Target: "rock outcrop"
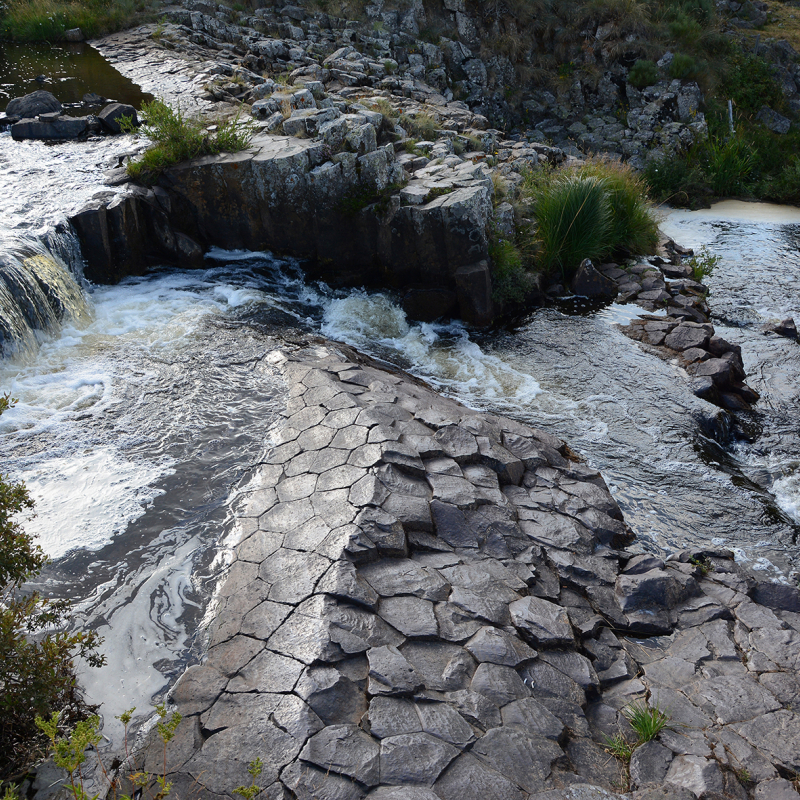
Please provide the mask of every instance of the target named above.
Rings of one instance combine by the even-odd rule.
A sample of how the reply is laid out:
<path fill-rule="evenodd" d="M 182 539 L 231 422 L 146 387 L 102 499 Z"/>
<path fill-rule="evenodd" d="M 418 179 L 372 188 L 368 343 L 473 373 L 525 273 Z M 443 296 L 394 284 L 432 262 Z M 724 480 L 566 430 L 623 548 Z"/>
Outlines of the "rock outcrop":
<path fill-rule="evenodd" d="M 627 770 L 606 752 L 605 736 L 634 736 L 622 711 L 635 701 L 668 711 L 670 723 L 657 739 L 635 750 L 630 766 L 631 798 L 726 798 L 781 797 L 792 789 L 785 777 L 800 769 L 800 719 L 792 708 L 799 695 L 800 595 L 796 589 L 758 584 L 733 562 L 730 552 L 681 553 L 666 562 L 654 555 L 626 553 L 632 535 L 600 475 L 576 458 L 563 442 L 541 431 L 444 400 L 412 377 L 385 372 L 346 348 L 323 344 L 292 354 L 273 352 L 266 357 L 286 378 L 290 397 L 240 521 L 242 534 L 209 631 L 207 656 L 180 678 L 170 697 L 184 719 L 166 752 L 168 777 L 176 791 L 203 798 L 231 796 L 236 787 L 249 784 L 248 763 L 259 757 L 264 797 L 309 800 L 412 797 L 427 800 L 606 798 L 627 781 Z M 154 741 L 144 752 L 145 769 L 160 771 L 162 746 Z"/>
<path fill-rule="evenodd" d="M 259 135 L 246 152 L 199 158 L 166 171 L 153 191 L 136 186 L 109 201 L 95 200 L 70 219 L 80 238 L 87 263 L 86 277 L 99 282 L 114 282 L 127 274 L 143 272 L 149 262 L 169 259 L 188 265 L 209 246 L 275 251 L 306 259 L 325 278 L 339 283 L 388 285 L 431 298 L 450 291 L 462 319 L 481 326 L 489 323 L 493 315 L 486 229 L 492 208 L 492 181 L 482 166 L 454 157 L 417 173 L 411 182 L 392 145 L 357 153 L 346 150 L 332 156 L 323 142 L 284 136 Z M 188 257 L 179 245 L 179 237 L 191 239 L 193 255 Z"/>

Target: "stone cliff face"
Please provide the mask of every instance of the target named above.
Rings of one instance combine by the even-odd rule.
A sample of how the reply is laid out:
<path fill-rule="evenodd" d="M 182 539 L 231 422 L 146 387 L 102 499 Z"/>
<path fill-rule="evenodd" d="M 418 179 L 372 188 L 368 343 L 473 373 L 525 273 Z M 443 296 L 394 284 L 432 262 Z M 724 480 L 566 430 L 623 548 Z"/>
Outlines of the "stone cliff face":
<path fill-rule="evenodd" d="M 790 798 L 793 790 L 786 777 L 800 769 L 800 721 L 791 706 L 799 697 L 800 593 L 790 587 L 756 584 L 724 552 L 684 553 L 669 561 L 621 549 L 633 538 L 601 476 L 577 459 L 563 442 L 541 431 L 447 401 L 407 376 L 384 372 L 345 348 L 329 345 L 266 356 L 286 377 L 290 398 L 241 521 L 242 537 L 210 627 L 207 658 L 180 678 L 170 697 L 185 718 L 167 752 L 167 772 L 176 792 L 207 798 L 231 796 L 236 787 L 249 784 L 248 763 L 259 757 L 265 766 L 259 781 L 266 797 L 305 800 L 446 800 L 607 798 L 630 778 L 633 798 Z M 622 711 L 636 700 L 668 711 L 670 727 L 634 752 L 629 771 L 604 751 L 604 736 L 633 735 Z M 144 755 L 146 769 L 160 770 L 161 746 L 153 743 Z"/>
<path fill-rule="evenodd" d="M 274 251 L 306 259 L 327 279 L 352 284 L 379 284 L 407 291 L 419 308 L 428 303 L 433 317 L 455 312 L 466 321 L 481 325 L 490 323 L 493 313 L 488 255 L 487 227 L 492 209 L 492 181 L 481 166 L 455 158 L 455 163 L 442 165 L 429 179 L 406 186 L 408 177 L 390 145 L 361 154 L 343 152 L 330 159 L 324 143 L 282 136 L 256 136 L 249 150 L 234 154 L 206 157 L 182 164 L 165 173 L 154 191 L 136 187 L 110 201 L 94 201 L 70 219 L 80 236 L 88 266 L 86 276 L 98 282 L 114 282 L 127 274 L 142 272 L 149 261 L 176 260 L 180 265 L 197 266 L 208 246 Z"/>

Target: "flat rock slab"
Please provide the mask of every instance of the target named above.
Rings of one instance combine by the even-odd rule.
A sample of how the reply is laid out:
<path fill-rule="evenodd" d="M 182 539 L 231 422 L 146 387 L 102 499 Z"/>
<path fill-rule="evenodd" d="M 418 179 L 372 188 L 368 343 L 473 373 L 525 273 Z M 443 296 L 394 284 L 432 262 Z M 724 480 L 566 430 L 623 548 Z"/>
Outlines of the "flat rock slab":
<path fill-rule="evenodd" d="M 754 583 L 733 560 L 717 559 L 706 576 L 685 559 L 666 563 L 651 556 L 628 557 L 609 545 L 629 539 L 620 511 L 599 475 L 574 458 L 558 438 L 513 421 L 469 410 L 406 377 L 383 371 L 343 345 L 315 346 L 290 356 L 277 351 L 266 356 L 288 381 L 288 404 L 242 516 L 244 535 L 219 596 L 219 616 L 211 625 L 207 662 L 190 668 L 171 693 L 188 725 L 168 751 L 168 771 L 207 793 L 225 795 L 248 783 L 247 762 L 258 756 L 265 760 L 266 795 L 279 800 L 289 791 L 298 800 L 501 800 L 614 798 L 620 768 L 603 749 L 601 736 L 627 725 L 623 712 L 632 702 L 650 702 L 669 711 L 672 728 L 636 751 L 629 767 L 638 800 L 731 792 L 735 775 L 723 773 L 714 757 L 720 747 L 747 768 L 761 793 L 784 791 L 778 775 L 800 769 L 800 725 L 789 705 L 797 702 L 798 632 L 791 626 L 797 597 L 786 590 L 750 590 Z"/>

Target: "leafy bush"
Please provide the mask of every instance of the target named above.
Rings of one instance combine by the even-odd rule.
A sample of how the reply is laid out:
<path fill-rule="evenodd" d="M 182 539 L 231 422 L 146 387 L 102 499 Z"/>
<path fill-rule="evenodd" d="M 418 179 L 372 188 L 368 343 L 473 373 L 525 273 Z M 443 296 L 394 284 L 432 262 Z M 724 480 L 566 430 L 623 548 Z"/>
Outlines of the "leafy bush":
<path fill-rule="evenodd" d="M 658 82 L 659 78 L 658 66 L 653 61 L 638 59 L 628 73 L 628 82 L 638 89 L 643 89 Z"/>
<path fill-rule="evenodd" d="M 537 238 L 539 246 L 538 262 L 546 272 L 559 269 L 565 281 L 584 258 L 597 259 L 606 251 L 611 225 L 611 211 L 608 194 L 603 180 L 595 176 L 566 175 L 559 177 L 537 197 L 534 211 L 537 223 Z"/>
<path fill-rule="evenodd" d="M 682 53 L 675 53 L 669 67 L 669 76 L 674 79 L 686 79 L 693 76 L 697 68 L 697 63 L 693 57 Z"/>
<path fill-rule="evenodd" d="M 251 121 L 241 126 L 237 117 L 217 124 L 216 132 L 208 136 L 201 120 L 187 117 L 178 109 L 174 109 L 159 99 L 142 105 L 142 114 L 146 121 L 139 130 L 155 143 L 147 149 L 139 160 L 129 163 L 127 169 L 129 176 L 135 180 L 153 182 L 164 170 L 173 165 L 196 157 L 246 149 L 255 130 Z M 135 129 L 129 120 L 122 124 L 123 130 L 131 132 Z"/>
<path fill-rule="evenodd" d="M 85 709 L 76 691 L 74 657 L 83 657 L 91 666 L 100 666 L 104 659 L 95 652 L 100 640 L 96 633 L 67 633 L 62 630 L 69 619 L 69 604 L 65 601 L 52 601 L 41 598 L 38 592 L 23 592 L 24 584 L 38 574 L 47 561 L 45 554 L 22 529 L 14 517 L 34 505 L 23 483 L 9 482 L 8 477 L 0 474 L 0 688 L 0 751 L 3 755 L 0 768 L 0 780 L 12 779 L 45 753 L 46 742 L 36 728 L 36 716 L 60 712 L 64 719 L 74 722 L 84 715 Z M 7 395 L 0 395 L 0 414 L 14 403 Z"/>

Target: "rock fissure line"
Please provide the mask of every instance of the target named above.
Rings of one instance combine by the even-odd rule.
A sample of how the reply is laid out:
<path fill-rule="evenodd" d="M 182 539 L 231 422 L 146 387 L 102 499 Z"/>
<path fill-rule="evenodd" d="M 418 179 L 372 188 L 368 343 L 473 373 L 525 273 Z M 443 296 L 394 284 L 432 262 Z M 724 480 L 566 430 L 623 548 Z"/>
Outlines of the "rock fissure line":
<path fill-rule="evenodd" d="M 790 587 L 757 583 L 723 551 L 678 554 L 670 561 L 623 550 L 633 537 L 601 476 L 576 459 L 561 440 L 520 423 L 465 408 L 398 372 L 387 372 L 344 346 L 319 344 L 291 353 L 274 351 L 267 358 L 283 372 L 290 396 L 242 518 L 235 560 L 221 588 L 204 663 L 189 668 L 170 695 L 185 720 L 166 754 L 174 791 L 219 798 L 248 783 L 247 764 L 261 757 L 266 797 L 308 799 L 508 800 L 613 797 L 624 771 L 605 751 L 604 735 L 631 731 L 620 710 L 643 698 L 669 711 L 673 729 L 635 750 L 630 766 L 631 798 L 788 797 L 794 790 L 783 776 L 799 768 L 800 724 L 790 705 L 800 697 L 800 593 Z M 144 753 L 145 764 L 160 765 L 161 749 L 155 742 Z"/>

